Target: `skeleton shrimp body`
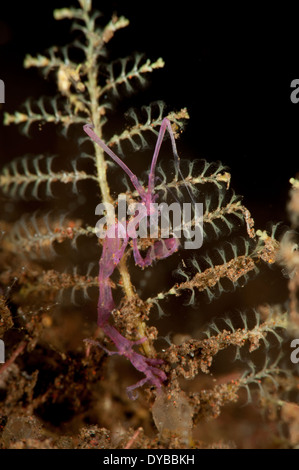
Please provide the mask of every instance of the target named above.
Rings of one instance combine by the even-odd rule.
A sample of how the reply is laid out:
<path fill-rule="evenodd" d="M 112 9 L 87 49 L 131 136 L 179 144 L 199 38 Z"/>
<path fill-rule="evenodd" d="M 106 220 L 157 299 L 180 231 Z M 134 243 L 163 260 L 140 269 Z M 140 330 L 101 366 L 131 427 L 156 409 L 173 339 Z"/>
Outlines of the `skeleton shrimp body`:
<path fill-rule="evenodd" d="M 135 341 L 129 340 L 120 334 L 115 327 L 109 324 L 109 320 L 111 313 L 115 307 L 113 299 L 110 278 L 123 256 L 129 241 L 129 235 L 124 225 L 118 221 L 108 229 L 103 244 L 103 249 L 99 264 L 99 289 L 98 312 L 98 324 L 116 347 L 118 351 L 110 351 L 94 341 L 89 342 L 101 346 L 109 355 L 118 354 L 127 358 L 137 370 L 144 373 L 145 377 L 134 385 L 127 388 L 128 395 L 134 399 L 132 391 L 148 382 L 159 389 L 166 378 L 166 374 L 157 367 L 164 361 L 157 359 L 148 358 L 136 352 L 132 347 L 147 340 L 144 338 Z M 166 129 L 169 131 L 176 166 L 179 167 L 179 160 L 174 137 L 170 122 L 167 118 L 163 118 L 157 140 L 149 174 L 147 192 L 143 187 L 137 177 L 113 151 L 96 135 L 91 125 L 86 124 L 83 131 L 98 145 L 121 167 L 129 177 L 140 198 L 145 214 L 138 217 L 139 224 L 144 217 L 152 216 L 155 209 L 157 196 L 154 192 L 155 169 L 160 149 Z M 135 236 L 132 240 L 134 260 L 137 265 L 143 268 L 152 264 L 154 260 L 166 258 L 178 250 L 179 241 L 176 237 L 157 241 L 148 249 L 144 259 L 139 251 L 137 239 Z"/>

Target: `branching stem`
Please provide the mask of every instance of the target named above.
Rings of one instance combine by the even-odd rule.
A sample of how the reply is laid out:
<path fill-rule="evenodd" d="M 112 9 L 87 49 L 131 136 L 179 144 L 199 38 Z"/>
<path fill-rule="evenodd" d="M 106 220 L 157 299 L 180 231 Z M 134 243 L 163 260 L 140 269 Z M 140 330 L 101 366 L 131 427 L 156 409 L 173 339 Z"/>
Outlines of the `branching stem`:
<path fill-rule="evenodd" d="M 84 19 L 88 30 L 87 41 L 88 39 L 87 56 L 88 80 L 87 87 L 90 99 L 90 109 L 91 119 L 96 133 L 101 139 L 102 135 L 102 123 L 99 105 L 100 89 L 98 85 L 98 77 L 97 54 L 95 50 L 94 38 L 96 37 L 94 29 L 94 22 L 90 20 L 88 13 L 84 12 Z M 102 197 L 102 203 L 113 203 L 107 178 L 107 166 L 103 150 L 94 142 L 94 147 L 96 159 L 97 178 Z M 122 257 L 118 267 L 122 281 L 122 287 L 125 294 L 128 299 L 132 299 L 135 295 L 126 263 L 126 257 Z M 136 326 L 140 339 L 146 336 L 146 324 L 138 319 Z M 148 341 L 145 341 L 141 346 L 148 357 L 153 352 Z"/>

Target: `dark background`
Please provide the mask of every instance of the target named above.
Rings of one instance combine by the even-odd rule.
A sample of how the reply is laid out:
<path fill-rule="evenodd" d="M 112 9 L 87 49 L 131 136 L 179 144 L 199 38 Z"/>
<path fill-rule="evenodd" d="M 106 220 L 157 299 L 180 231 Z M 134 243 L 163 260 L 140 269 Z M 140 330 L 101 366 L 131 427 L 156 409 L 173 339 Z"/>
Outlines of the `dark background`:
<path fill-rule="evenodd" d="M 288 221 L 285 209 L 289 187 L 289 178 L 296 175 L 298 164 L 299 105 L 290 102 L 290 82 L 299 76 L 299 36 L 296 11 L 287 6 L 262 10 L 248 3 L 242 3 L 242 7 L 222 7 L 210 2 L 208 8 L 203 2 L 170 2 L 100 1 L 94 0 L 93 5 L 109 18 L 113 11 L 130 19 L 130 27 L 119 31 L 111 42 L 111 52 L 121 56 L 129 55 L 133 51 L 143 52 L 153 60 L 161 56 L 167 62 L 164 70 L 149 75 L 150 85 L 145 92 L 140 91 L 140 104 L 161 98 L 172 109 L 188 108 L 191 118 L 179 144 L 184 151 L 183 157 L 222 161 L 230 167 L 232 175 L 232 185 L 238 194 L 244 194 L 244 202 L 253 213 L 258 227 L 265 228 L 266 221 Z M 54 21 L 52 14 L 53 9 L 71 5 L 77 2 L 56 0 L 52 1 L 5 2 L 0 5 L 0 76 L 6 83 L 6 102 L 0 110 L 15 111 L 30 96 L 37 97 L 54 93 L 53 85 L 41 78 L 35 69 L 23 70 L 24 55 L 41 53 L 54 44 L 63 45 L 69 41 L 69 21 Z M 0 124 L 0 154 L 1 164 L 17 156 L 42 150 L 55 151 L 55 140 L 47 139 L 47 134 L 29 140 L 20 134 L 15 126 L 5 128 Z"/>

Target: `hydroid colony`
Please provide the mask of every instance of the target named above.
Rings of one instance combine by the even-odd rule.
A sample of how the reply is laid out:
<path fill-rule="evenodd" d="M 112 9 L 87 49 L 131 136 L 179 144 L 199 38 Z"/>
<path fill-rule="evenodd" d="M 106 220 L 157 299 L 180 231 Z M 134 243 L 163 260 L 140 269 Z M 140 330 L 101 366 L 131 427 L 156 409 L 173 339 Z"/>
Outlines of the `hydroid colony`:
<path fill-rule="evenodd" d="M 141 160 L 144 171 L 151 166 L 140 149 L 154 144 L 152 134 L 157 135 L 164 118 L 169 121 L 174 138 L 178 138 L 189 116 L 186 108 L 170 113 L 160 100 L 138 110 L 129 109 L 128 116 L 131 125 L 119 132 L 111 132 L 116 103 L 145 83 L 149 74 L 165 66 L 161 57 L 154 61 L 137 54 L 111 62 L 107 53 L 109 43 L 117 31 L 128 26 L 128 19 L 115 16 L 104 26 L 103 19 L 88 0 L 79 0 L 79 8 L 68 8 L 54 11 L 55 20 L 71 20 L 77 37 L 71 44 L 62 48 L 53 47 L 44 55 L 25 57 L 25 68 L 39 68 L 46 78 L 56 81 L 57 95 L 53 99 L 40 98 L 37 102 L 27 101 L 23 111 L 5 115 L 4 125 L 18 124 L 27 134 L 37 125 L 55 124 L 60 132 L 78 140 L 78 155 L 69 157 L 40 155 L 16 159 L 2 168 L 0 183 L 3 197 L 15 201 L 39 201 L 38 209 L 23 215 L 16 213 L 15 223 L 2 221 L 1 332 L 18 362 L 16 376 L 23 373 L 21 385 L 26 396 L 25 402 L 14 389 L 13 379 L 9 372 L 4 385 L 4 411 L 19 414 L 30 412 L 57 426 L 67 422 L 93 423 L 113 433 L 113 403 L 119 403 L 114 412 L 133 428 L 140 426 L 152 432 L 151 413 L 159 433 L 160 442 L 140 434 L 135 446 L 169 447 L 204 446 L 195 439 L 207 419 L 219 417 L 225 404 L 237 402 L 245 389 L 246 400 L 270 412 L 279 436 L 279 421 L 291 422 L 278 414 L 292 402 L 298 383 L 298 375 L 289 357 L 289 343 L 298 332 L 296 244 L 290 231 L 280 237 L 275 226 L 270 234 L 255 228 L 251 214 L 231 188 L 229 172 L 224 165 L 200 160 L 188 161 L 177 146 L 182 157 L 179 167 L 172 156 L 170 142 L 163 142 L 164 160 L 158 161 L 153 190 L 159 201 L 199 201 L 203 203 L 203 246 L 197 250 L 184 250 L 182 245 L 164 256 L 161 239 L 142 239 L 134 244 L 112 246 L 96 238 L 94 210 L 99 201 L 115 205 L 120 190 L 129 202 L 139 202 L 141 193 L 125 177 L 124 171 L 112 162 L 101 147 L 84 137 L 83 126 L 92 123 L 97 136 L 122 159 Z M 236 294 L 253 278 L 265 275 L 268 268 L 280 264 L 289 278 L 291 315 L 287 305 L 249 305 L 246 311 L 224 314 L 219 307 L 222 298 Z M 179 340 L 179 330 L 159 348 L 159 324 L 170 331 L 181 325 L 183 332 Z M 116 361 L 108 357 L 117 353 L 130 361 L 130 368 L 121 373 Z M 198 326 L 186 335 L 184 325 L 197 311 Z M 221 356 L 227 350 L 232 355 L 231 372 L 222 367 Z M 149 264 L 135 267 L 136 250 L 144 260 L 148 253 L 154 253 Z M 99 299 L 107 309 L 107 315 L 99 315 L 96 329 L 96 303 Z M 135 389 L 134 378 L 139 388 L 139 399 L 133 403 L 125 394 Z M 291 427 L 286 442 L 280 434 L 281 445 L 297 445 Z M 295 204 L 290 208 L 294 228 L 299 223 Z M 74 344 L 70 341 L 67 330 L 71 324 L 76 334 Z M 215 383 L 205 379 L 212 374 L 223 378 Z M 298 188 L 293 180 L 292 200 L 297 197 Z M 58 212 L 51 200 L 57 201 L 57 194 L 61 201 Z M 105 440 L 104 446 L 122 446 Z M 132 419 L 124 418 L 127 409 L 131 413 Z M 145 191 L 148 184 L 138 176 Z M 110 402 L 110 415 L 104 411 Z M 117 262 L 111 263 L 112 255 L 117 256 Z M 133 377 L 134 368 L 142 373 Z M 42 358 L 49 355 L 53 364 Z M 124 179 L 122 188 L 117 184 L 120 179 Z M 298 411 L 292 409 L 298 421 Z"/>

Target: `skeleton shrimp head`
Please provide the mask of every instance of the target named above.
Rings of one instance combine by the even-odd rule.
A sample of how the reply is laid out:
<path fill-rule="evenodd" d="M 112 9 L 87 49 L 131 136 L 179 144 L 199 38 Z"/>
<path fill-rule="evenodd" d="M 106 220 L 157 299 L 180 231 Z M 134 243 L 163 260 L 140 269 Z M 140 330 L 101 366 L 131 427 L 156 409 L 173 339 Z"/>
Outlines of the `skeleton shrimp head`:
<path fill-rule="evenodd" d="M 127 228 L 128 237 L 133 239 L 133 253 L 136 264 L 143 268 L 151 265 L 154 260 L 166 258 L 177 251 L 180 243 L 177 237 L 167 238 L 156 241 L 147 251 L 145 258 L 143 258 L 139 250 L 137 239 L 136 228 L 140 227 L 142 223 L 148 226 L 148 217 L 158 217 L 158 213 L 157 204 L 153 204 L 157 201 L 158 195 L 154 193 L 155 189 L 154 185 L 155 181 L 155 169 L 159 153 L 166 129 L 167 129 L 170 135 L 175 163 L 179 170 L 179 158 L 176 147 L 174 135 L 171 126 L 170 121 L 166 118 L 164 118 L 161 125 L 152 160 L 148 180 L 148 186 L 147 190 L 142 186 L 137 177 L 125 164 L 94 132 L 91 125 L 85 124 L 84 130 L 92 140 L 100 146 L 125 172 L 129 177 L 133 185 L 139 194 L 141 201 L 138 206 L 138 214 L 134 213 L 134 215 L 129 222 Z"/>

